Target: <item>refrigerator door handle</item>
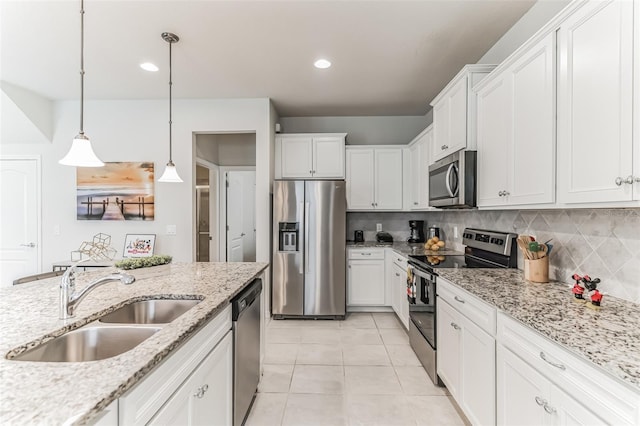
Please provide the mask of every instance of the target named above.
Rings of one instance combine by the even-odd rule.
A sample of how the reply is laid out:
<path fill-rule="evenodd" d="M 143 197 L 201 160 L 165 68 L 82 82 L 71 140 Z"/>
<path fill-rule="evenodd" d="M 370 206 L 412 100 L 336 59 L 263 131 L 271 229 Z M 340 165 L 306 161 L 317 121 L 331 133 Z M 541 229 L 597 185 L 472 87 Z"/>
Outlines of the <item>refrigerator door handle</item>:
<path fill-rule="evenodd" d="M 304 207 L 304 203 L 300 201 L 299 205 L 299 209 L 298 212 L 300 212 L 300 217 L 299 222 L 301 222 L 304 215 L 303 211 Z M 304 258 L 300 259 L 299 272 L 302 276 L 304 273 Z M 307 243 L 307 238 L 306 233 L 303 237 L 303 241 L 306 246 Z"/>
<path fill-rule="evenodd" d="M 304 206 L 304 263 L 304 268 L 306 272 L 308 270 L 309 258 L 309 213 L 310 203 L 305 201 Z"/>

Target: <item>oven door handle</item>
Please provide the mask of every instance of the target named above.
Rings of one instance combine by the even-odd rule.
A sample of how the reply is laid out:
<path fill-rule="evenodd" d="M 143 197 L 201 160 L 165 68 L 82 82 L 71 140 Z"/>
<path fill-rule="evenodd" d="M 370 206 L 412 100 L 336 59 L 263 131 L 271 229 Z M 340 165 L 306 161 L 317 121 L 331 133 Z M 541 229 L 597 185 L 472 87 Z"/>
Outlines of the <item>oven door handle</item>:
<path fill-rule="evenodd" d="M 455 163 L 451 163 L 448 168 L 445 179 L 445 184 L 448 194 L 449 192 L 450 197 L 455 197 L 458 195 L 459 185 L 456 186 L 455 191 L 451 188 L 450 179 L 452 171 L 455 170 L 456 176 L 458 173 L 458 171 L 456 166 Z"/>
<path fill-rule="evenodd" d="M 419 269 L 415 267 L 412 267 L 412 270 L 413 274 L 422 278 L 432 281 L 434 280 L 434 276 L 430 274 L 428 275 Z"/>

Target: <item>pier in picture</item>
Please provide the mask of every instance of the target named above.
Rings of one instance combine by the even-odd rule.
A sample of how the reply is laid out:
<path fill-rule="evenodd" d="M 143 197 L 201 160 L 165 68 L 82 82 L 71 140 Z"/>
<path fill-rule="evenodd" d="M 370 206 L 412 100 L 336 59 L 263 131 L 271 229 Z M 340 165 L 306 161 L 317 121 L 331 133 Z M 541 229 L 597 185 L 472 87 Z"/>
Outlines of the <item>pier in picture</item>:
<path fill-rule="evenodd" d="M 154 162 L 107 162 L 104 167 L 95 168 L 87 167 L 77 167 L 77 220 L 154 220 Z"/>

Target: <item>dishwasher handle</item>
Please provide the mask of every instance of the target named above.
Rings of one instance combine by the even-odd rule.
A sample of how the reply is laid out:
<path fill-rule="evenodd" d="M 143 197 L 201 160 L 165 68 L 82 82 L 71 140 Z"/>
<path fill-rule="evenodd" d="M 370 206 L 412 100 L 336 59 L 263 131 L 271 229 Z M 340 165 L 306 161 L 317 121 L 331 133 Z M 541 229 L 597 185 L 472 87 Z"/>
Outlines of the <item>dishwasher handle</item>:
<path fill-rule="evenodd" d="M 235 321 L 258 299 L 262 290 L 262 279 L 257 279 L 231 301 L 232 305 L 232 320 Z"/>

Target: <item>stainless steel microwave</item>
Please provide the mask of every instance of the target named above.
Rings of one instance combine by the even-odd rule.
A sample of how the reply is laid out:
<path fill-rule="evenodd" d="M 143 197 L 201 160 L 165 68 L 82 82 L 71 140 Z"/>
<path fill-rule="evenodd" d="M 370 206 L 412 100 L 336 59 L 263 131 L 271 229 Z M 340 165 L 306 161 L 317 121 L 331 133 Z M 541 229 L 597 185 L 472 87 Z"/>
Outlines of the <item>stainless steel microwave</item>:
<path fill-rule="evenodd" d="M 471 151 L 461 150 L 442 159 L 429 166 L 429 205 L 434 207 L 443 208 L 471 208 L 476 207 L 476 173 L 477 155 L 476 151 Z"/>

